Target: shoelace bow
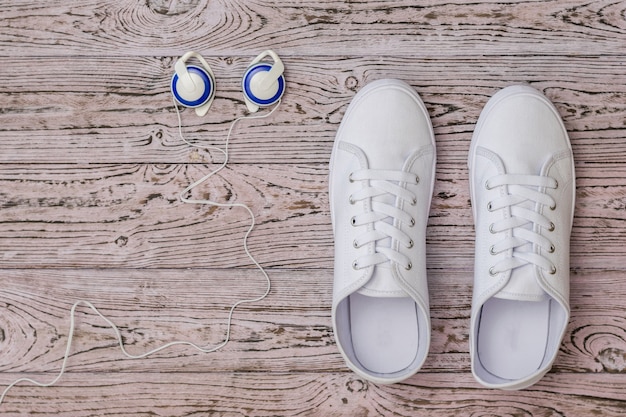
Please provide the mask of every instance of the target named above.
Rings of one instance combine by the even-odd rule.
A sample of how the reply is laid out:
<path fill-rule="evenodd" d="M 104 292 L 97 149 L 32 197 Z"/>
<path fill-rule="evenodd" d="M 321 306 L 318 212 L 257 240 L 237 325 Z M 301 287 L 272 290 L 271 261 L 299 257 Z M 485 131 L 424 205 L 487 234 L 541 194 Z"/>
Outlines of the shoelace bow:
<path fill-rule="evenodd" d="M 489 271 L 491 275 L 512 270 L 519 267 L 530 264 L 535 265 L 551 274 L 556 274 L 556 266 L 542 254 L 542 252 L 553 253 L 555 248 L 552 242 L 540 233 L 540 229 L 544 229 L 550 232 L 554 232 L 555 226 L 546 216 L 539 213 L 538 207 L 545 206 L 554 211 L 556 207 L 556 201 L 544 191 L 548 189 L 556 189 L 558 185 L 557 181 L 551 177 L 528 175 L 503 174 L 492 177 L 485 184 L 486 189 L 491 189 L 501 186 L 507 187 L 508 193 L 504 196 L 488 203 L 487 210 L 492 211 L 509 208 L 511 216 L 491 224 L 489 230 L 493 234 L 501 233 L 510 230 L 510 235 L 490 247 L 490 254 L 495 255 L 511 250 L 511 255 L 491 267 Z M 535 245 L 543 251 L 522 250 L 522 247 L 530 244 Z M 528 208 L 530 202 L 533 208 Z"/>
<path fill-rule="evenodd" d="M 402 185 L 419 183 L 419 177 L 414 174 L 402 171 L 363 169 L 353 172 L 350 176 L 350 182 L 361 182 L 363 187 L 349 197 L 350 204 L 355 204 L 360 201 L 371 199 L 371 210 L 367 210 L 363 213 L 352 217 L 351 222 L 352 226 L 370 225 L 369 230 L 356 238 L 353 243 L 354 247 L 358 248 L 373 242 L 376 243 L 374 253 L 356 259 L 353 264 L 353 269 L 360 269 L 390 261 L 400 265 L 408 270 L 412 269 L 412 263 L 407 256 L 393 249 L 390 244 L 384 246 L 383 241 L 390 238 L 398 241 L 407 248 L 413 247 L 414 242 L 406 233 L 399 228 L 402 223 L 414 227 L 415 221 L 409 213 L 395 206 L 395 202 L 399 199 L 412 206 L 418 203 L 415 194 Z"/>

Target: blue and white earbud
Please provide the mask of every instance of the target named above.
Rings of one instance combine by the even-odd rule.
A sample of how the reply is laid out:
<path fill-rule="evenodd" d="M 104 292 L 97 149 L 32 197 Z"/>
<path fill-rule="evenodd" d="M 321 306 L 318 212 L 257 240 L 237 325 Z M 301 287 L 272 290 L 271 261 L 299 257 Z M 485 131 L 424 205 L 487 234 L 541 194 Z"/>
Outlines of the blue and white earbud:
<path fill-rule="evenodd" d="M 253 60 L 243 76 L 242 85 L 245 103 L 249 111 L 253 113 L 259 110 L 260 107 L 268 107 L 278 102 L 284 94 L 285 90 L 284 65 L 276 53 L 270 49 L 260 54 Z M 274 63 L 262 62 L 266 57 L 270 57 Z"/>
<path fill-rule="evenodd" d="M 176 101 L 184 107 L 193 108 L 198 116 L 204 116 L 208 111 L 212 103 L 215 96 L 215 79 L 212 71 L 206 60 L 198 53 L 192 51 L 184 54 L 175 64 L 175 72 L 171 81 L 171 90 Z M 202 66 L 191 65 L 187 65 L 187 60 L 194 58 L 200 62 Z"/>

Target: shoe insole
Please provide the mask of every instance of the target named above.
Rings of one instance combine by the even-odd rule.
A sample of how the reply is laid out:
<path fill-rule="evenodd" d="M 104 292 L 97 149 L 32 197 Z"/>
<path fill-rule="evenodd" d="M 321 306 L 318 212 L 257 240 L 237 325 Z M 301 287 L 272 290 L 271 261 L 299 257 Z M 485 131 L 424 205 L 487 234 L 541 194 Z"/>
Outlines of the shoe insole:
<path fill-rule="evenodd" d="M 353 347 L 356 358 L 363 367 L 372 372 L 379 373 L 394 373 L 405 369 L 415 361 L 418 350 L 418 319 L 415 301 L 408 297 L 402 298 L 386 298 L 370 297 L 356 293 L 349 296 L 350 324 Z"/>
<path fill-rule="evenodd" d="M 493 298 L 484 304 L 482 308 L 478 331 L 477 347 L 479 360 L 485 369 L 491 374 L 504 379 L 516 380 L 528 376 L 539 369 L 544 359 L 548 342 L 550 317 L 550 300 L 536 302 L 532 301 L 521 301 Z"/>

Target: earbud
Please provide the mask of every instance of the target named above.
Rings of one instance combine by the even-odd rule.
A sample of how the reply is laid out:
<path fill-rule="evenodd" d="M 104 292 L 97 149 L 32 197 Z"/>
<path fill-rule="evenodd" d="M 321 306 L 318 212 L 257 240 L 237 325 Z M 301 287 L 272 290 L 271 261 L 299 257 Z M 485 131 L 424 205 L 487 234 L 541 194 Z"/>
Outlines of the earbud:
<path fill-rule="evenodd" d="M 204 116 L 208 111 L 212 103 L 215 96 L 215 79 L 212 71 L 206 60 L 198 53 L 192 51 L 184 54 L 175 64 L 175 73 L 172 78 L 171 83 L 171 89 L 176 101 L 185 107 L 194 108 L 197 116 Z M 187 61 L 193 57 L 201 63 L 202 67 L 194 65 L 187 65 Z"/>
<path fill-rule="evenodd" d="M 246 105 L 249 111 L 253 113 L 259 110 L 260 107 L 265 107 L 270 106 L 278 102 L 284 93 L 285 89 L 284 66 L 277 54 L 274 51 L 268 50 L 263 52 L 253 60 L 243 76 L 242 85 L 243 92 Z M 273 64 L 261 61 L 269 56 L 273 60 Z"/>

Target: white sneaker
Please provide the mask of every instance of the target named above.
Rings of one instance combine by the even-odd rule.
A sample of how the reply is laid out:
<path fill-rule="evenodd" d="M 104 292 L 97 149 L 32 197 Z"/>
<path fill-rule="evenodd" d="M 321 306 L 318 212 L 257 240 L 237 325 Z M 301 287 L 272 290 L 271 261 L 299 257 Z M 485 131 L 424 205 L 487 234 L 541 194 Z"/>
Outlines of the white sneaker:
<path fill-rule="evenodd" d="M 470 348 L 472 371 L 477 381 L 488 387 L 504 389 L 521 389 L 536 383 L 552 366 L 569 320 L 569 248 L 575 196 L 575 180 L 573 154 L 566 130 L 556 109 L 541 93 L 527 86 L 513 86 L 501 90 L 490 99 L 480 116 L 472 139 L 469 160 L 471 198 L 476 234 L 474 286 L 470 330 Z"/>
<path fill-rule="evenodd" d="M 336 342 L 349 367 L 362 377 L 377 383 L 392 383 L 404 380 L 418 371 L 426 358 L 430 341 L 429 305 L 425 259 L 425 235 L 435 176 L 435 140 L 428 113 L 421 99 L 409 85 L 397 80 L 379 80 L 366 85 L 354 98 L 347 110 L 337 133 L 330 163 L 330 202 L 335 245 L 335 263 L 332 317 Z"/>

